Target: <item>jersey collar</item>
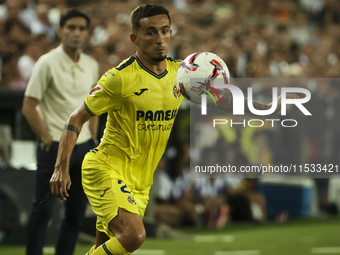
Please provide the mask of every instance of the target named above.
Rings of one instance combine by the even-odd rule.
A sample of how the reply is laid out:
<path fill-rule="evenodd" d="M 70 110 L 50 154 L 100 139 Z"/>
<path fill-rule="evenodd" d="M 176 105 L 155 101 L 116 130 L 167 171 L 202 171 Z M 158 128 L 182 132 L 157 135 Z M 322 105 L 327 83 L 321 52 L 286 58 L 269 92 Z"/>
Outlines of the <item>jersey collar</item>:
<path fill-rule="evenodd" d="M 137 56 L 136 54 L 135 57 L 138 63 L 142 69 L 143 69 L 150 74 L 159 79 L 163 78 L 168 72 L 166 68 L 165 71 L 161 74 L 159 75 L 149 69 L 142 64 L 142 63 Z"/>
<path fill-rule="evenodd" d="M 58 48 L 59 51 L 63 53 L 62 54 L 63 63 L 66 65 L 67 69 L 71 69 L 74 66 L 78 68 L 83 72 L 86 70 L 86 62 L 83 56 L 83 54 L 81 51 L 79 54 L 79 58 L 77 62 L 74 62 L 64 50 L 62 46 L 62 44 L 60 44 Z"/>

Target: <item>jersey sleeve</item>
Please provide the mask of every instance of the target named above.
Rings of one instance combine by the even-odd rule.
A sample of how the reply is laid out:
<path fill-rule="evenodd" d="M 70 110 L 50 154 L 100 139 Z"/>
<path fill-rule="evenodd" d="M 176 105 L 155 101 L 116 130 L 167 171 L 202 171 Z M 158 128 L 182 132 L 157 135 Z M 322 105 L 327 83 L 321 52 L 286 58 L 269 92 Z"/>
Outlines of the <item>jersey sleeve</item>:
<path fill-rule="evenodd" d="M 85 107 L 90 114 L 94 116 L 98 116 L 106 112 L 114 110 L 119 110 L 121 106 L 122 96 L 122 80 L 120 75 L 117 70 L 111 69 L 101 77 L 96 86 L 92 90 L 86 98 L 84 103 Z"/>
<path fill-rule="evenodd" d="M 25 92 L 25 96 L 31 97 L 40 100 L 42 99 L 46 89 L 47 89 L 49 83 L 51 78 L 49 65 L 43 60 L 45 59 L 40 58 L 36 63 L 34 66 L 31 77 L 30 78 Z"/>

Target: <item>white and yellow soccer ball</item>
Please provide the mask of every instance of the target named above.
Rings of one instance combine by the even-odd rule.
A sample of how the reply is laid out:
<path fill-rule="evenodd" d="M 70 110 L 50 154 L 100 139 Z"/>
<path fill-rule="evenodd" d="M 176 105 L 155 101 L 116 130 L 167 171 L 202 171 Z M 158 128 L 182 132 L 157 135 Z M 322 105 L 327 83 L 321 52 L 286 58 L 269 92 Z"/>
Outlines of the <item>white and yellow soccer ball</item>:
<path fill-rule="evenodd" d="M 229 84 L 230 80 L 230 75 L 228 67 L 222 59 L 214 53 L 206 52 L 198 52 L 190 55 L 185 58 L 179 68 L 177 74 L 177 86 L 179 87 L 182 94 L 185 98 L 195 103 L 201 103 L 201 97 L 203 94 L 207 94 L 207 103 L 212 104 L 220 101 L 222 96 L 226 89 L 221 89 L 213 87 L 217 84 Z"/>

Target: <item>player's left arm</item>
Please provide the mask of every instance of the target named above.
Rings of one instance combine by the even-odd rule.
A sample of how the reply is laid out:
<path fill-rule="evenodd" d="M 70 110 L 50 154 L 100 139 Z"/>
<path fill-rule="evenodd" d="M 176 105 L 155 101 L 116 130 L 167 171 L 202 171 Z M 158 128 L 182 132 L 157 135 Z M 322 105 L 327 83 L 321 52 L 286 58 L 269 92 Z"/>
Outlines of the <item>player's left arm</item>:
<path fill-rule="evenodd" d="M 233 112 L 233 96 L 230 90 L 226 90 L 226 92 L 221 96 L 222 105 L 216 105 L 218 106 L 210 105 L 212 106 L 228 112 Z M 273 103 L 267 104 L 261 103 L 253 100 L 253 105 L 255 109 L 260 110 L 267 110 L 271 108 L 272 104 Z M 246 97 L 244 100 L 244 106 L 245 112 L 250 113 L 250 111 L 248 105 L 248 100 Z M 295 94 L 287 94 L 286 97 L 288 99 L 298 99 L 299 97 Z M 278 97 L 278 102 L 277 107 L 275 111 L 276 112 L 280 111 L 281 107 L 281 96 Z"/>

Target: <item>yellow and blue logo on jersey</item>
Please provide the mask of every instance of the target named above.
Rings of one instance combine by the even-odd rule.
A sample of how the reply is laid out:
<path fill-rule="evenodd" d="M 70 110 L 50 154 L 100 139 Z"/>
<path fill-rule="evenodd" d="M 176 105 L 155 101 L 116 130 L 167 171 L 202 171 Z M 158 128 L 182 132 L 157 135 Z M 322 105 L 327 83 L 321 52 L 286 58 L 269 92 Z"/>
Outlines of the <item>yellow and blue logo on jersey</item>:
<path fill-rule="evenodd" d="M 173 93 L 175 97 L 175 98 L 179 98 L 181 95 L 180 89 L 178 88 L 176 84 L 175 84 L 173 88 Z"/>
<path fill-rule="evenodd" d="M 136 202 L 133 196 L 128 196 L 127 200 L 129 200 L 127 201 L 134 205 L 136 205 Z"/>

